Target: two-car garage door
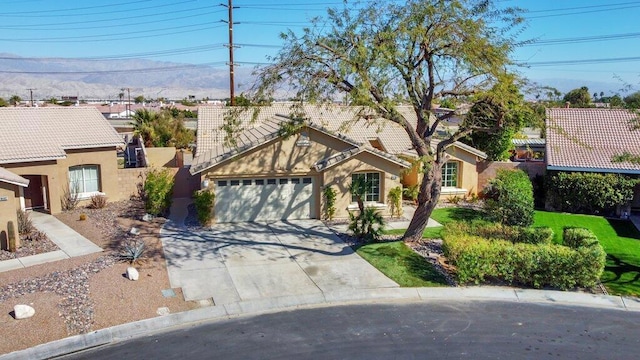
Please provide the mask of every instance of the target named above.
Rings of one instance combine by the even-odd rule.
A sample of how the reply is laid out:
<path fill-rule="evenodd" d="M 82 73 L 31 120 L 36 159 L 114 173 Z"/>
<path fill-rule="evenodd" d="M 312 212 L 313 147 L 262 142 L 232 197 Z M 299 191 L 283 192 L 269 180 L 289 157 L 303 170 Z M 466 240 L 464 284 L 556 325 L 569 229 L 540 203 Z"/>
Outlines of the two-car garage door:
<path fill-rule="evenodd" d="M 290 219 L 307 219 L 316 217 L 313 177 L 279 177 L 275 178 L 237 179 L 216 180 L 215 185 L 215 217 L 217 222 L 229 222 L 260 221 Z"/>

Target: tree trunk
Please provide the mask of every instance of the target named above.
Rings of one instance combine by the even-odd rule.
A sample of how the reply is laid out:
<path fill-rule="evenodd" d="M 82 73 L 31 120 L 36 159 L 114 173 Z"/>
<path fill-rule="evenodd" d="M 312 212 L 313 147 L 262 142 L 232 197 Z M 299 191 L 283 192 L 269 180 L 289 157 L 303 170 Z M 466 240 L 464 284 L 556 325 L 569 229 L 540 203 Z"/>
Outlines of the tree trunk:
<path fill-rule="evenodd" d="M 406 242 L 419 241 L 428 223 L 429 217 L 437 204 L 441 190 L 441 165 L 437 162 L 431 162 L 431 169 L 424 176 L 420 188 L 420 192 L 418 196 L 418 202 L 416 210 L 408 228 L 402 238 Z"/>

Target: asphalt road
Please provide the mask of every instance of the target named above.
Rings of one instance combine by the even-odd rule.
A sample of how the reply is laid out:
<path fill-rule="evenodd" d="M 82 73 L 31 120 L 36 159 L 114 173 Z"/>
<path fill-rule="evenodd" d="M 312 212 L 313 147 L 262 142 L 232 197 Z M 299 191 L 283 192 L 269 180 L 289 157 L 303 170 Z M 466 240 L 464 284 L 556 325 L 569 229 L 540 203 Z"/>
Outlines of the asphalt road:
<path fill-rule="evenodd" d="M 461 302 L 451 301 L 446 303 L 402 303 L 355 305 L 299 310 L 212 322 L 103 347 L 68 356 L 63 359 L 638 359 L 640 355 L 640 313 L 622 311 L 533 304 L 490 302 Z"/>

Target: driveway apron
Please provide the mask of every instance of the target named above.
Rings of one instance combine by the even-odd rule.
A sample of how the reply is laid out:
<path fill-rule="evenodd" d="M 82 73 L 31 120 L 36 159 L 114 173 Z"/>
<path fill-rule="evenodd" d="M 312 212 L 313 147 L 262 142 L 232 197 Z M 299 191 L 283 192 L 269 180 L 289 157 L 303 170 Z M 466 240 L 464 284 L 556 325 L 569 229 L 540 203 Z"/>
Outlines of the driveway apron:
<path fill-rule="evenodd" d="M 396 283 L 389 279 L 359 256 L 345 243 L 321 222 L 317 220 L 299 220 L 268 222 L 227 223 L 217 224 L 210 228 L 186 227 L 184 224 L 190 199 L 174 199 L 172 215 L 162 230 L 162 240 L 172 288 L 182 288 L 185 300 L 200 300 L 211 299 L 218 305 L 250 300 L 274 298 L 285 296 L 322 296 L 323 293 L 353 289 L 366 289 L 398 287 Z"/>

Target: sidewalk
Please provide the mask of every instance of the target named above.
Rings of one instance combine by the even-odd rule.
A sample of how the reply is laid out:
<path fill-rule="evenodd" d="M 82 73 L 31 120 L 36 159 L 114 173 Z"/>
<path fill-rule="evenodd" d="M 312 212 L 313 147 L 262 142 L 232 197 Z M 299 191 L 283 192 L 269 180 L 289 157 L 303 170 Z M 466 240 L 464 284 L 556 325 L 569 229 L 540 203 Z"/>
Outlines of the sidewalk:
<path fill-rule="evenodd" d="M 29 213 L 33 224 L 36 229 L 46 234 L 52 242 L 56 244 L 60 250 L 8 260 L 0 261 L 0 272 L 8 271 L 27 267 L 89 254 L 103 251 L 102 249 L 89 240 L 79 234 L 53 216 L 48 214 L 33 211 Z"/>
<path fill-rule="evenodd" d="M 294 296 L 246 301 L 220 306 L 212 306 L 158 317 L 94 331 L 90 333 L 71 337 L 0 356 L 0 360 L 19 359 L 40 359 L 56 357 L 94 347 L 154 334 L 207 321 L 223 320 L 239 316 L 247 316 L 293 310 L 303 307 L 322 307 L 375 302 L 450 302 L 452 298 L 458 301 L 494 301 L 563 306 L 580 306 L 604 309 L 640 312 L 640 299 L 626 297 L 555 291 L 503 288 L 505 287 L 457 287 L 455 288 L 394 288 L 363 290 L 357 290 L 301 296 Z"/>

